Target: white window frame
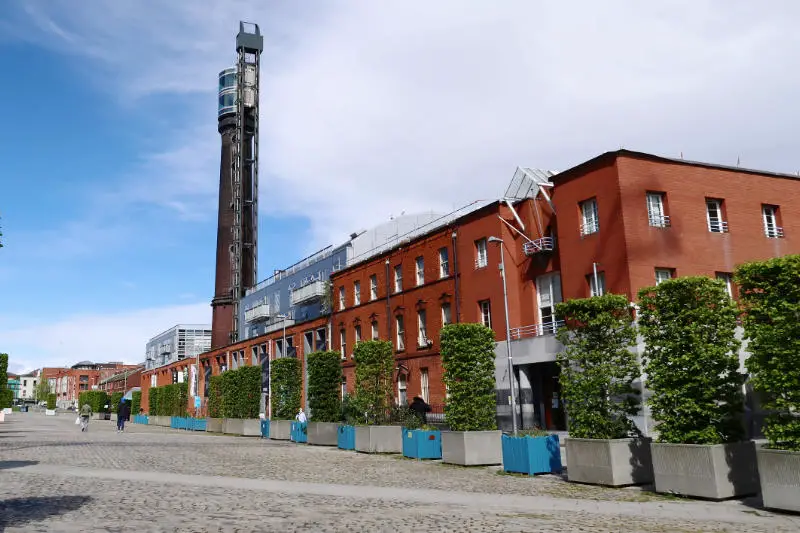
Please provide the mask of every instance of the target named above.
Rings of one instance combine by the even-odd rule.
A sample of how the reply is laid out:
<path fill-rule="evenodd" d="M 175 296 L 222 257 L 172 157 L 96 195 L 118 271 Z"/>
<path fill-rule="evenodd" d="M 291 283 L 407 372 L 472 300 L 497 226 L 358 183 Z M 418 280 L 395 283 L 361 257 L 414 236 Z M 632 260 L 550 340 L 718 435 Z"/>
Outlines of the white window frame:
<path fill-rule="evenodd" d="M 394 292 L 397 293 L 402 292 L 403 288 L 403 284 L 402 265 L 396 265 L 394 268 Z"/>
<path fill-rule="evenodd" d="M 664 203 L 665 193 L 661 192 L 648 192 L 646 195 L 646 201 L 648 216 L 649 226 L 653 227 L 662 228 L 668 227 L 670 224 L 669 217 L 665 214 Z"/>
<path fill-rule="evenodd" d="M 358 324 L 354 326 L 354 349 L 362 339 L 362 333 L 361 326 L 362 325 Z"/>
<path fill-rule="evenodd" d="M 725 284 L 727 293 L 728 293 L 729 297 L 733 298 L 733 289 L 732 285 L 733 281 L 731 273 L 721 272 L 715 272 L 715 278 L 720 281 L 721 281 Z"/>
<path fill-rule="evenodd" d="M 603 270 L 597 273 L 596 281 L 594 274 L 589 275 L 590 295 L 591 297 L 604 295 L 606 293 L 606 289 L 605 274 Z M 598 288 L 596 284 L 600 286 Z"/>
<path fill-rule="evenodd" d="M 655 268 L 655 280 L 656 286 L 665 281 L 672 279 L 673 275 L 673 270 L 665 268 Z"/>
<path fill-rule="evenodd" d="M 419 286 L 423 285 L 425 283 L 424 266 L 424 256 L 420 256 L 415 259 L 416 279 L 416 285 Z"/>
<path fill-rule="evenodd" d="M 427 314 L 425 309 L 421 309 L 417 311 L 417 318 L 418 334 L 417 347 L 427 347 L 428 338 L 427 337 L 427 329 L 426 325 L 427 319 Z"/>
<path fill-rule="evenodd" d="M 429 403 L 429 373 L 428 368 L 421 368 L 420 371 L 420 384 L 421 396 L 423 400 L 427 403 Z"/>
<path fill-rule="evenodd" d="M 396 315 L 395 318 L 396 344 L 397 351 L 401 351 L 405 350 L 405 346 L 404 337 L 405 333 L 404 328 L 404 319 L 402 315 Z"/>
<path fill-rule="evenodd" d="M 452 323 L 452 319 L 451 304 L 449 303 L 443 303 L 441 307 L 441 312 L 442 326 L 448 325 L 448 324 Z"/>
<path fill-rule="evenodd" d="M 346 306 L 346 292 L 344 287 L 342 286 L 343 287 L 339 287 L 339 310 L 344 310 Z"/>
<path fill-rule="evenodd" d="M 598 204 L 596 198 L 593 198 L 580 202 L 581 220 L 580 232 L 582 236 L 585 236 L 599 232 L 599 225 Z"/>
<path fill-rule="evenodd" d="M 372 321 L 371 326 L 371 339 L 374 340 L 378 340 L 379 338 L 379 326 L 377 321 Z"/>
<path fill-rule="evenodd" d="M 360 281 L 354 281 L 353 288 L 354 302 L 354 306 L 360 305 L 361 301 L 360 294 Z"/>
<path fill-rule="evenodd" d="M 484 268 L 488 266 L 488 242 L 486 238 L 482 238 L 475 241 L 476 259 L 475 258 L 476 269 Z"/>
<path fill-rule="evenodd" d="M 370 301 L 375 301 L 378 297 L 378 288 L 377 275 L 374 274 L 370 276 Z"/>
<path fill-rule="evenodd" d="M 340 329 L 340 355 L 342 360 L 346 360 L 346 331 L 344 328 Z"/>
<path fill-rule="evenodd" d="M 397 381 L 397 405 L 403 407 L 401 406 L 407 405 L 407 385 L 408 387 L 406 375 L 400 374 Z"/>
<path fill-rule="evenodd" d="M 491 313 L 491 304 L 490 300 L 483 300 L 478 302 L 480 317 L 480 323 L 487 327 L 492 328 Z"/>
<path fill-rule="evenodd" d="M 440 279 L 445 278 L 449 276 L 449 253 L 447 247 L 439 248 L 439 269 Z"/>
<path fill-rule="evenodd" d="M 347 395 L 347 380 L 346 376 L 342 376 L 340 392 L 341 392 L 341 398 L 344 399 Z"/>
<path fill-rule="evenodd" d="M 777 213 L 778 209 L 776 205 L 762 205 L 762 218 L 765 236 L 769 238 L 783 238 L 783 232 L 782 228 L 778 226 Z"/>
<path fill-rule="evenodd" d="M 716 233 L 728 233 L 728 226 L 726 221 L 724 220 L 722 206 L 724 200 L 718 199 L 706 199 L 706 206 L 707 224 L 709 232 Z"/>

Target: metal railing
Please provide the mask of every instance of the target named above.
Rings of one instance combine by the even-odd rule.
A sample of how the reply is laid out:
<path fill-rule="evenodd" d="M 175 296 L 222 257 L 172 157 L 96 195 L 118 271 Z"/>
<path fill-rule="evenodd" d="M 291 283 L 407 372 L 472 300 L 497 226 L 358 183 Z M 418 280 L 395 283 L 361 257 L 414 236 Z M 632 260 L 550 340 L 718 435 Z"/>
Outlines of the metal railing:
<path fill-rule="evenodd" d="M 714 217 L 710 217 L 708 220 L 708 228 L 710 232 L 721 233 L 728 233 L 728 223 L 720 218 Z"/>
<path fill-rule="evenodd" d="M 546 251 L 552 251 L 555 246 L 555 239 L 552 237 L 544 237 L 531 241 L 525 242 L 523 245 L 523 250 L 526 255 L 534 255 L 534 254 Z"/>
<path fill-rule="evenodd" d="M 580 232 L 581 236 L 585 236 L 593 234 L 599 232 L 599 222 L 595 221 L 595 222 L 588 224 L 580 224 Z"/>
<path fill-rule="evenodd" d="M 783 228 L 775 226 L 765 226 L 765 235 L 769 238 L 783 238 L 784 236 Z"/>
<path fill-rule="evenodd" d="M 270 306 L 267 304 L 261 303 L 263 304 L 256 305 L 249 309 L 245 309 L 245 322 L 249 323 L 252 322 L 269 318 L 271 315 L 270 310 Z"/>
<path fill-rule="evenodd" d="M 511 328 L 510 332 L 511 340 L 519 340 L 525 338 L 554 335 L 560 327 L 564 325 L 564 321 L 551 321 L 542 323 L 529 325 L 516 328 Z"/>
<path fill-rule="evenodd" d="M 666 215 L 660 215 L 652 213 L 649 213 L 649 225 L 652 227 L 663 228 L 670 227 L 670 217 Z"/>
<path fill-rule="evenodd" d="M 475 260 L 475 268 L 478 269 L 484 268 L 488 266 L 488 258 L 479 258 Z"/>

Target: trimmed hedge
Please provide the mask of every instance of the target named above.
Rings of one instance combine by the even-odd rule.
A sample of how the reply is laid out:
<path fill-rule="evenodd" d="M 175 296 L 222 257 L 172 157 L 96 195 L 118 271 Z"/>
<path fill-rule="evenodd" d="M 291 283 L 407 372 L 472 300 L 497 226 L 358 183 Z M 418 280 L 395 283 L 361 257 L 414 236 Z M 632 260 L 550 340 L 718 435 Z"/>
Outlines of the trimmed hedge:
<path fill-rule="evenodd" d="M 342 404 L 340 398 L 340 392 L 342 373 L 339 351 L 321 351 L 309 354 L 306 360 L 308 376 L 308 394 L 309 410 L 313 421 L 324 422 L 338 422 L 341 418 Z"/>
<path fill-rule="evenodd" d="M 57 399 L 57 397 L 55 393 L 51 393 L 47 395 L 46 403 L 47 401 L 47 408 L 48 410 L 52 410 L 56 409 Z"/>
<path fill-rule="evenodd" d="M 444 370 L 444 379 L 449 395 L 445 407 L 446 419 L 452 431 L 483 431 L 496 429 L 495 357 L 494 351 L 495 339 L 493 330 L 481 324 L 473 323 L 448 324 L 441 330 L 440 339 L 441 353 Z"/>
<path fill-rule="evenodd" d="M 123 392 L 113 392 L 110 397 L 110 407 L 112 413 L 117 413 L 118 406 L 123 396 Z"/>
<path fill-rule="evenodd" d="M 81 393 L 80 392 L 78 409 L 82 408 L 83 405 L 88 404 L 94 413 L 98 413 L 105 412 L 105 405 L 108 404 L 108 396 L 105 391 L 86 391 Z"/>
<path fill-rule="evenodd" d="M 746 313 L 744 320 L 745 337 L 750 340 L 747 348 L 751 355 L 746 362 L 753 388 L 763 396 L 762 407 L 772 413 L 767 418 L 764 431 L 771 448 L 800 451 L 800 254 L 740 265 L 735 274 L 735 279 L 740 289 L 741 306 Z"/>
<path fill-rule="evenodd" d="M 378 425 L 390 423 L 392 416 L 392 409 L 394 397 L 393 375 L 395 363 L 392 343 L 388 341 L 371 340 L 358 343 L 355 347 L 353 357 L 355 364 L 355 396 L 353 402 L 359 411 L 365 414 L 360 421 L 369 425 Z"/>
<path fill-rule="evenodd" d="M 249 419 L 259 418 L 261 390 L 261 366 L 244 366 L 235 370 L 227 371 L 222 374 L 223 378 L 222 384 L 223 412 L 224 418 Z"/>
<path fill-rule="evenodd" d="M 292 357 L 282 357 L 271 362 L 271 397 L 272 411 L 271 418 L 278 420 L 292 420 L 298 412 L 301 406 L 302 386 L 302 371 L 299 359 Z"/>
<path fill-rule="evenodd" d="M 642 355 L 649 389 L 653 392 L 648 401 L 654 419 L 658 421 L 659 441 L 680 444 L 721 444 L 741 441 L 744 436 L 742 385 L 745 377 L 739 373 L 738 349 L 742 346 L 735 336 L 738 310 L 722 282 L 703 276 L 669 279 L 656 286 L 640 289 L 639 329 L 647 348 Z"/>
<path fill-rule="evenodd" d="M 148 400 L 148 414 L 151 416 L 157 416 L 158 410 L 160 388 L 156 387 L 152 387 L 149 389 Z"/>
<path fill-rule="evenodd" d="M 141 407 L 141 396 L 142 394 L 140 390 L 132 392 L 132 396 L 131 415 L 138 415 Z"/>
<path fill-rule="evenodd" d="M 558 362 L 561 369 L 560 380 L 562 393 L 567 409 L 570 436 L 574 438 L 601 439 L 615 439 L 641 435 L 631 418 L 640 411 L 639 391 L 631 384 L 640 374 L 636 356 L 630 349 L 635 344 L 636 336 L 631 309 L 627 297 L 619 295 L 608 294 L 591 298 L 570 300 L 556 305 L 557 319 L 566 323 L 557 333 L 558 340 L 565 346 L 565 350 L 558 354 Z"/>
<path fill-rule="evenodd" d="M 175 416 L 179 417 L 186 416 L 188 399 L 188 383 L 177 383 L 164 386 L 151 388 L 149 392 L 149 414 L 153 416 Z"/>
<path fill-rule="evenodd" d="M 8 388 L 8 384 L 7 369 L 9 356 L 5 353 L 0 353 L 0 409 L 12 406 L 13 400 L 13 391 Z"/>
<path fill-rule="evenodd" d="M 211 376 L 209 380 L 208 397 L 208 417 L 213 418 L 222 418 L 222 375 L 217 375 L 215 376 Z"/>

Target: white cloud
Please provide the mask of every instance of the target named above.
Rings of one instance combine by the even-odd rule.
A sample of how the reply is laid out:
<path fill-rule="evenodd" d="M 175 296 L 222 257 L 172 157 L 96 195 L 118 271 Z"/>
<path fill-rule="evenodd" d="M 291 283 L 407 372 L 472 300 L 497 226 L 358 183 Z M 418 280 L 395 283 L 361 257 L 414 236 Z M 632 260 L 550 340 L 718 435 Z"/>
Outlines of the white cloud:
<path fill-rule="evenodd" d="M 17 371 L 28 371 L 46 366 L 70 366 L 81 360 L 90 360 L 98 362 L 117 361 L 133 364 L 144 361 L 145 344 L 152 337 L 179 323 L 210 324 L 211 310 L 207 302 L 193 304 L 136 310 L 119 313 L 86 314 L 66 317 L 59 319 L 43 315 L 39 323 L 23 322 L 10 316 L 0 318 L 0 338 L 2 342 L 2 350 L 9 353 L 9 363 Z"/>
<path fill-rule="evenodd" d="M 337 241 L 356 228 L 371 226 L 402 210 L 445 209 L 467 201 L 499 195 L 517 164 L 562 170 L 606 150 L 624 147 L 730 164 L 740 157 L 743 165 L 795 172 L 800 165 L 794 125 L 800 117 L 794 98 L 800 86 L 800 74 L 791 68 L 800 40 L 793 23 L 800 15 L 800 3 L 784 0 L 766 6 L 742 0 L 725 2 L 683 0 L 649 3 L 628 0 L 600 3 L 589 0 L 553 3 L 523 1 L 487 2 L 474 0 L 339 2 L 292 4 L 215 1 L 153 2 L 110 2 L 101 10 L 96 4 L 40 3 L 29 9 L 53 43 L 91 59 L 110 75 L 98 77 L 128 105 L 140 105 L 159 95 L 181 95 L 178 105 L 193 115 L 176 136 L 174 127 L 155 133 L 161 146 L 144 167 L 145 180 L 124 191 L 134 198 L 213 216 L 218 166 L 218 138 L 215 127 L 215 74 L 233 61 L 233 46 L 239 18 L 261 23 L 266 38 L 262 67 L 261 209 L 269 213 L 309 216 L 316 245 Z"/>

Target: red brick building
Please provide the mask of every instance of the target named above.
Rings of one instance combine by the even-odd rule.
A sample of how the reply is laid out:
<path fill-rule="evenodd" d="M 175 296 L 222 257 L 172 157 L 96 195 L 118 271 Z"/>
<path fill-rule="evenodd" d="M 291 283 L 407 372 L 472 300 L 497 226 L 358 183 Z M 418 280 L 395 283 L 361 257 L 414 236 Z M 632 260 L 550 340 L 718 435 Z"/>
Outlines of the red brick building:
<path fill-rule="evenodd" d="M 140 365 L 133 368 L 128 369 L 121 372 L 117 372 L 110 376 L 100 381 L 99 385 L 99 389 L 104 391 L 110 395 L 114 393 L 122 393 L 123 395 L 128 391 L 135 387 L 141 387 L 141 376 L 144 366 Z"/>
<path fill-rule="evenodd" d="M 82 361 L 69 368 L 42 368 L 42 379 L 47 379 L 51 392 L 56 394 L 58 407 L 65 408 L 77 405 L 78 399 L 81 392 L 92 390 L 99 390 L 101 381 L 123 370 L 134 369 L 139 365 L 126 365 L 120 362 L 102 363 L 93 363 L 89 361 Z"/>

